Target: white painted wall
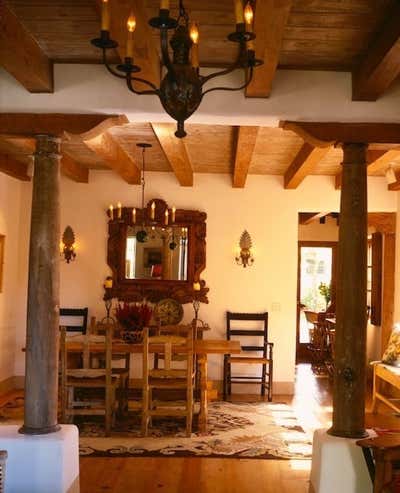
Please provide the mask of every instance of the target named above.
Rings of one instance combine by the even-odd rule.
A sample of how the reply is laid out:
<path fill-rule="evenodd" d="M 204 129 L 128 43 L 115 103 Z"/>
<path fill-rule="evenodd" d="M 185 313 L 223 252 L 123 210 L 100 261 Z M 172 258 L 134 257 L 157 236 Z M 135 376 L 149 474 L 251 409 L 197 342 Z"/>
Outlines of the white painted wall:
<path fill-rule="evenodd" d="M 352 102 L 351 74 L 347 72 L 330 72 L 283 70 L 278 70 L 275 76 L 271 98 L 245 98 L 243 91 L 235 92 L 214 92 L 206 95 L 202 104 L 188 122 L 198 123 L 244 125 L 265 125 L 275 126 L 280 119 L 326 121 L 399 122 L 400 84 L 396 84 L 375 102 Z M 164 112 L 157 97 L 153 96 L 138 96 L 129 92 L 124 81 L 111 76 L 102 65 L 56 64 L 54 68 L 55 90 L 54 94 L 30 94 L 8 74 L 0 68 L 0 110 L 21 112 L 116 113 L 126 114 L 132 122 L 147 121 L 171 121 L 170 117 Z M 242 72 L 236 71 L 228 76 L 214 79 L 209 86 L 218 85 L 239 86 L 243 79 Z M 202 70 L 202 74 L 207 74 L 207 70 Z"/>
<path fill-rule="evenodd" d="M 3 289 L 0 295 L 0 383 L 14 375 L 14 367 L 16 332 L 16 323 L 18 310 L 23 309 L 17 294 L 17 287 L 20 280 L 19 263 L 19 225 L 20 193 L 21 185 L 19 181 L 0 173 L 0 234 L 5 236 L 4 268 L 3 279 Z"/>
<path fill-rule="evenodd" d="M 179 208 L 198 209 L 207 212 L 207 268 L 202 275 L 210 288 L 208 305 L 201 305 L 200 317 L 209 323 L 212 329 L 205 337 L 225 337 L 225 310 L 249 311 L 268 310 L 270 314 L 270 338 L 275 344 L 275 381 L 280 382 L 293 382 L 294 376 L 298 215 L 299 211 L 322 210 L 338 211 L 340 193 L 334 189 L 333 177 L 308 177 L 297 190 L 284 190 L 281 176 L 249 176 L 245 190 L 232 188 L 230 175 L 196 174 L 194 188 L 180 187 L 172 173 L 150 173 L 146 182 L 146 199 L 158 197 Z M 106 261 L 107 223 L 105 211 L 109 204 L 119 200 L 126 206 L 139 205 L 139 186 L 128 185 L 110 171 L 90 171 L 90 184 L 78 184 L 63 178 L 61 190 L 61 228 L 71 224 L 77 239 L 77 258 L 72 264 L 61 263 L 61 304 L 65 306 L 89 306 L 91 316 L 104 317 L 102 284 L 109 271 Z M 369 183 L 370 211 L 394 211 L 397 207 L 395 194 L 386 191 L 387 185 L 383 178 L 370 178 Z M 247 269 L 237 266 L 234 260 L 234 251 L 241 233 L 246 227 L 254 240 L 255 264 Z M 16 375 L 24 373 L 23 356 L 19 350 L 24 344 L 23 310 L 20 311 L 20 325 L 17 336 Z M 28 235 L 29 211 L 29 185 L 24 185 L 24 197 L 22 204 L 23 228 Z M 222 357 L 212 357 L 209 372 L 212 379 L 222 379 Z M 191 320 L 194 312 L 190 304 L 185 306 L 185 320 Z M 27 260 L 27 251 L 22 253 L 21 266 Z"/>

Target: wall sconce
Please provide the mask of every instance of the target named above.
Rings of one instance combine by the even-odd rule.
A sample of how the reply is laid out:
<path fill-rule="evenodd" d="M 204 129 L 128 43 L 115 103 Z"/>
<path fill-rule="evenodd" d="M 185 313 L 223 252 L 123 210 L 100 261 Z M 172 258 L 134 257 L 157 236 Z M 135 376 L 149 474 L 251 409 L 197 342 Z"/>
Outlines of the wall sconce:
<path fill-rule="evenodd" d="M 241 265 L 245 268 L 252 265 L 254 262 L 254 258 L 251 250 L 252 246 L 252 241 L 249 233 L 245 229 L 240 237 L 239 244 L 239 249 L 237 254 L 235 258 L 237 265 Z"/>
<path fill-rule="evenodd" d="M 63 257 L 66 262 L 69 263 L 74 260 L 76 256 L 75 249 L 75 236 L 73 231 L 71 227 L 67 226 L 62 236 L 62 240 L 60 250 L 61 257 Z"/>

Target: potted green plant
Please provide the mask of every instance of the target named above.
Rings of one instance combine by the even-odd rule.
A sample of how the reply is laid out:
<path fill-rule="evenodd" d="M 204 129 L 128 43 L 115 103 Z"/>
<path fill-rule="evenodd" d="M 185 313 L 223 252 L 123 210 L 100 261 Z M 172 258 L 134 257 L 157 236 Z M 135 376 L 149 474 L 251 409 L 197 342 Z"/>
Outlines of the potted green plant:
<path fill-rule="evenodd" d="M 321 282 L 318 287 L 318 289 L 323 298 L 325 299 L 326 307 L 327 308 L 329 303 L 331 299 L 331 286 L 326 284 L 326 283 Z"/>
<path fill-rule="evenodd" d="M 124 302 L 122 305 L 118 304 L 116 308 L 115 313 L 117 319 L 122 328 L 121 336 L 125 341 L 130 343 L 141 342 L 143 335 L 143 331 L 144 327 L 148 326 L 152 317 L 153 311 L 151 307 L 146 303 L 130 303 Z"/>

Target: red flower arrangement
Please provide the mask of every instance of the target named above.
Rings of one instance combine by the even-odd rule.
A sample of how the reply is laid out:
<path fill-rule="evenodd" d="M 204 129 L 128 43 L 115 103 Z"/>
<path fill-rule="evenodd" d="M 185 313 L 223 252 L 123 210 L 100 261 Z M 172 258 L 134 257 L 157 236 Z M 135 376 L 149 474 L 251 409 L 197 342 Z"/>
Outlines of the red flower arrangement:
<path fill-rule="evenodd" d="M 152 308 L 145 303 L 139 304 L 136 303 L 132 304 L 125 302 L 122 305 L 118 304 L 115 311 L 116 317 L 118 321 L 126 330 L 135 331 L 142 331 L 144 327 L 148 326 L 150 322 L 153 312 Z"/>

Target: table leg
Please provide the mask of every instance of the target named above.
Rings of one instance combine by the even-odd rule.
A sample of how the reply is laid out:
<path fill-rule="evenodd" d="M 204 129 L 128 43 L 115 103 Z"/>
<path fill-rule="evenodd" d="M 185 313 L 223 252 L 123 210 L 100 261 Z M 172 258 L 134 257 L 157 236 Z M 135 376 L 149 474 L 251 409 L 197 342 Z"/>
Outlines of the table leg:
<path fill-rule="evenodd" d="M 201 354 L 198 358 L 200 377 L 200 410 L 198 423 L 200 433 L 207 433 L 208 404 L 207 374 L 207 354 Z"/>

